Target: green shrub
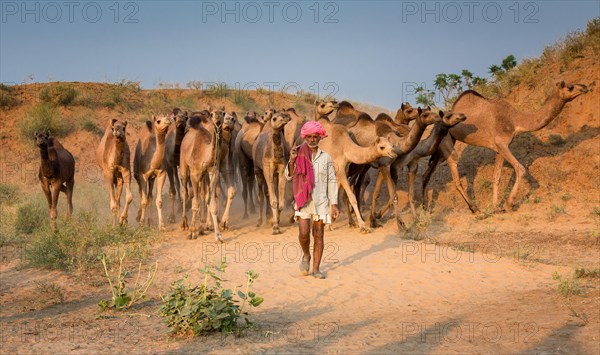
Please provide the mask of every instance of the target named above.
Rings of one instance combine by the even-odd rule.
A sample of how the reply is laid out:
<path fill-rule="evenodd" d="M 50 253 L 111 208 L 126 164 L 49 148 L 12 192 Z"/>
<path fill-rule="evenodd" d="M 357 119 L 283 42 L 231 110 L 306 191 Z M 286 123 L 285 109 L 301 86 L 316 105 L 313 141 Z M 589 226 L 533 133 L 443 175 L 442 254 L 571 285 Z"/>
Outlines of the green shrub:
<path fill-rule="evenodd" d="M 69 85 L 58 85 L 54 86 L 45 86 L 40 92 L 39 96 L 40 100 L 57 105 L 67 106 L 75 102 L 76 97 L 77 98 L 78 94 L 77 90 L 73 87 Z"/>
<path fill-rule="evenodd" d="M 37 231 L 48 224 L 49 216 L 46 206 L 42 206 L 42 203 L 29 202 L 18 207 L 15 223 L 15 230 L 20 233 L 27 234 L 31 234 L 35 231 Z"/>
<path fill-rule="evenodd" d="M 245 93 L 240 91 L 238 91 L 235 96 L 234 99 L 234 103 L 243 111 L 257 111 L 257 105 L 255 101 L 249 96 Z"/>
<path fill-rule="evenodd" d="M 13 107 L 18 105 L 19 101 L 17 99 L 14 94 L 14 90 L 13 88 L 2 83 L 0 83 L 0 108 L 3 109 L 9 109 Z"/>
<path fill-rule="evenodd" d="M 10 184 L 0 183 L 0 204 L 12 205 L 18 201 L 19 193 L 20 192 L 17 186 Z"/>
<path fill-rule="evenodd" d="M 130 228 L 123 226 L 116 228 L 97 226 L 97 222 L 92 213 L 81 212 L 76 217 L 62 221 L 58 225 L 58 229 L 54 230 L 50 227 L 46 227 L 36 232 L 24 254 L 30 266 L 64 270 L 87 269 L 96 265 L 98 256 L 105 255 L 112 261 L 117 260 L 123 252 L 139 260 L 146 258 L 150 251 L 151 234 L 144 228 Z"/>
<path fill-rule="evenodd" d="M 160 315 L 165 318 L 171 332 L 178 335 L 201 335 L 217 331 L 224 332 L 232 332 L 239 327 L 238 320 L 243 317 L 245 322 L 245 327 L 253 325 L 248 311 L 243 310 L 247 303 L 249 308 L 258 306 L 263 302 L 263 298 L 256 296 L 254 292 L 250 291 L 250 287 L 259 275 L 250 270 L 246 272 L 246 283 L 244 291 L 238 290 L 237 292 L 223 288 L 221 283 L 223 274 L 227 265 L 224 258 L 219 266 L 206 266 L 200 270 L 204 275 L 204 283 L 193 287 L 189 283 L 185 283 L 183 278 L 172 283 L 170 292 L 163 300 L 163 304 L 160 310 Z M 243 304 L 238 305 L 241 299 Z"/>
<path fill-rule="evenodd" d="M 553 280 L 558 281 L 557 288 L 562 295 L 567 297 L 573 295 L 577 295 L 581 293 L 581 289 L 579 281 L 576 275 L 572 277 L 564 277 L 560 275 L 556 270 L 552 276 Z"/>
<path fill-rule="evenodd" d="M 560 134 L 550 134 L 548 138 L 550 144 L 557 146 L 561 146 L 565 144 L 566 142 L 562 137 Z"/>
<path fill-rule="evenodd" d="M 227 84 L 223 82 L 219 82 L 219 83 L 208 84 L 206 89 L 205 91 L 206 95 L 211 96 L 217 98 L 221 98 L 228 97 L 230 93 L 230 89 L 228 85 Z"/>
<path fill-rule="evenodd" d="M 24 139 L 33 141 L 35 131 L 36 132 L 41 132 L 49 130 L 52 136 L 61 137 L 65 136 L 69 131 L 68 126 L 64 123 L 60 114 L 54 107 L 47 103 L 40 103 L 29 110 L 26 114 L 25 118 L 18 124 L 20 129 L 21 134 Z"/>
<path fill-rule="evenodd" d="M 99 136 L 103 136 L 104 132 L 95 122 L 88 118 L 84 118 L 82 122 L 82 129 L 88 132 L 95 134 Z"/>

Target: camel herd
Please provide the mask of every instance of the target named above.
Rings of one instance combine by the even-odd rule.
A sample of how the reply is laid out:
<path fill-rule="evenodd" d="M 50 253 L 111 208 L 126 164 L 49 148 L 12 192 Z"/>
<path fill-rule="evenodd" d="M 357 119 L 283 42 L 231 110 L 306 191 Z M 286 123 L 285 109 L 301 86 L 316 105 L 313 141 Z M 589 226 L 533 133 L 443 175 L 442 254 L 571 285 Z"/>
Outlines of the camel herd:
<path fill-rule="evenodd" d="M 472 145 L 486 147 L 497 152 L 493 182 L 493 206 L 499 209 L 514 207 L 516 194 L 526 171 L 510 151 L 509 145 L 517 133 L 540 130 L 556 118 L 567 103 L 589 90 L 585 85 L 559 82 L 537 112 L 521 112 L 502 99 L 488 99 L 471 90 L 462 93 L 448 112 L 413 107 L 407 103 L 403 104 L 394 118 L 382 113 L 375 118 L 357 110 L 349 102 L 317 101 L 314 108 L 314 117 L 304 118 L 291 108 L 279 110 L 269 109 L 262 115 L 247 113 L 241 121 L 235 112 L 227 112 L 224 107 L 189 112 L 176 108 L 167 114 L 155 116 L 140 129 L 132 163 L 126 132 L 128 121 L 112 118 L 96 150 L 97 160 L 109 191 L 112 224 L 127 224 L 129 206 L 133 199 L 131 188 L 131 169 L 139 187 L 140 201 L 137 222 L 150 225 L 150 206 L 154 198 L 158 216 L 158 229 L 164 229 L 162 210 L 162 190 L 168 177 L 170 202 L 168 220 L 175 223 L 175 202 L 181 206 L 181 229 L 189 231 L 188 238 L 195 239 L 206 229 L 213 229 L 216 240 L 223 242 L 222 230 L 228 228 L 230 209 L 237 187 L 241 183 L 245 217 L 258 212 L 258 227 L 270 215 L 273 235 L 280 233 L 279 225 L 283 208 L 292 205 L 292 195 L 286 192 L 286 181 L 283 174 L 290 150 L 295 145 L 301 144 L 300 129 L 307 119 L 319 121 L 328 133 L 318 146 L 331 156 L 338 185 L 345 193 L 350 225 L 367 232 L 368 228 L 360 212 L 359 202 L 369 168 L 378 169 L 368 221 L 371 227 L 393 206 L 398 227 L 403 228 L 400 201 L 401 190 L 396 181 L 406 166 L 408 171 L 408 200 L 412 213 L 416 214 L 414 185 L 419 159 L 430 156 L 428 168 L 423 175 L 422 199 L 431 176 L 441 160 L 447 160 L 455 185 L 472 212 L 479 210 L 466 194 L 461 184 L 457 167 L 459 158 L 453 146 L 456 140 Z M 73 156 L 50 133 L 34 133 L 41 158 L 39 176 L 42 188 L 47 198 L 51 220 L 55 227 L 57 201 L 60 190 L 67 194 L 68 216 L 72 213 L 72 204 L 75 164 Z M 504 208 L 498 205 L 498 187 L 504 159 L 512 165 L 516 173 L 516 179 Z M 388 187 L 389 201 L 377 212 L 377 197 L 384 182 Z M 120 203 L 123 186 L 126 190 L 125 205 L 121 210 Z M 428 137 L 421 139 L 428 125 L 434 125 Z M 222 196 L 226 201 L 223 214 L 219 215 Z M 187 210 L 191 205 L 192 215 L 188 223 Z M 154 184 L 157 192 L 153 198 Z M 266 199 L 270 206 L 263 206 Z"/>

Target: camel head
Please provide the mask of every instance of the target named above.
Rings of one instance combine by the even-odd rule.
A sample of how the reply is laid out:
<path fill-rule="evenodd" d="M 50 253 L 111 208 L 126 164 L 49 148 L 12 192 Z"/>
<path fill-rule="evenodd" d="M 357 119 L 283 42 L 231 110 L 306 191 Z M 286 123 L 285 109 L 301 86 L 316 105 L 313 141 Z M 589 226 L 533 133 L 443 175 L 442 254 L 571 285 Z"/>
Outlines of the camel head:
<path fill-rule="evenodd" d="M 225 112 L 223 122 L 223 128 L 224 130 L 233 131 L 236 123 L 237 121 L 237 116 L 236 112 L 232 111 L 233 112 Z"/>
<path fill-rule="evenodd" d="M 562 81 L 556 84 L 560 98 L 567 102 L 571 101 L 580 95 L 588 92 L 587 86 L 582 84 L 569 84 Z"/>
<path fill-rule="evenodd" d="M 188 118 L 188 112 L 180 109 L 178 108 L 174 108 L 173 111 L 175 127 L 177 128 L 181 128 L 186 126 Z"/>
<path fill-rule="evenodd" d="M 152 116 L 154 128 L 156 133 L 160 133 L 164 134 L 168 131 L 169 127 L 174 121 L 174 117 L 173 113 L 169 113 L 171 114 L 155 116 L 155 115 Z"/>
<path fill-rule="evenodd" d="M 211 110 L 213 109 L 211 109 L 209 114 L 210 120 L 215 127 L 220 128 L 223 126 L 224 118 L 224 110 L 218 109 Z"/>
<path fill-rule="evenodd" d="M 338 102 L 334 100 L 317 100 L 319 101 L 315 101 L 315 108 L 316 112 L 319 117 L 324 116 L 328 116 L 334 111 L 338 108 Z"/>
<path fill-rule="evenodd" d="M 465 121 L 468 118 L 462 113 L 455 113 L 450 110 L 445 112 L 444 114 L 444 112 L 440 110 L 439 113 L 440 118 L 441 116 L 441 122 L 444 126 L 448 127 L 452 127 L 456 125 L 461 122 Z"/>
<path fill-rule="evenodd" d="M 117 119 L 113 118 L 111 121 L 111 130 L 114 137 L 120 140 L 124 140 L 126 137 L 126 127 L 128 123 L 127 120 L 120 121 Z"/>
<path fill-rule="evenodd" d="M 406 121 L 411 121 L 415 119 L 419 116 L 418 108 L 415 108 L 410 105 L 410 103 L 406 102 L 401 104 L 401 108 L 397 111 L 395 118 L 396 123 L 397 122 Z"/>
<path fill-rule="evenodd" d="M 271 119 L 270 120 L 272 129 L 275 130 L 280 130 L 291 120 L 291 116 L 284 110 L 282 110 L 272 115 Z"/>
<path fill-rule="evenodd" d="M 50 139 L 50 132 L 48 129 L 46 132 L 42 132 L 38 133 L 38 131 L 34 132 L 34 138 L 36 142 L 36 145 L 40 148 L 44 148 L 48 147 Z"/>
<path fill-rule="evenodd" d="M 380 157 L 388 157 L 394 159 L 398 156 L 397 155 L 394 151 L 392 143 L 390 142 L 388 138 L 384 137 L 377 137 L 375 144 L 377 155 Z"/>
<path fill-rule="evenodd" d="M 417 110 L 419 115 L 418 118 L 424 125 L 430 125 L 441 121 L 440 115 L 431 110 L 430 106 L 424 110 L 419 107 Z"/>
<path fill-rule="evenodd" d="M 277 112 L 274 108 L 270 108 L 266 110 L 264 115 L 263 117 L 263 121 L 265 122 L 271 120 L 272 116 Z"/>

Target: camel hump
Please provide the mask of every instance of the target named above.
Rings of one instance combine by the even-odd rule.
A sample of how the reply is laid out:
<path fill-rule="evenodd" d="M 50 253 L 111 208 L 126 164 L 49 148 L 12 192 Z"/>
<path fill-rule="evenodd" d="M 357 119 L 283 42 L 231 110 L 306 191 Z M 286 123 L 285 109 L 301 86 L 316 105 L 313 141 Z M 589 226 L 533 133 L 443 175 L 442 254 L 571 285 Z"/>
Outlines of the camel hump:
<path fill-rule="evenodd" d="M 287 112 L 291 112 L 295 114 L 297 114 L 295 109 L 293 108 L 288 108 L 284 110 Z"/>
<path fill-rule="evenodd" d="M 383 121 L 392 122 L 393 124 L 393 119 L 388 114 L 384 113 L 379 113 L 375 119 L 375 121 Z"/>
<path fill-rule="evenodd" d="M 341 101 L 338 105 L 338 110 L 340 109 L 347 108 L 354 109 L 354 107 L 350 102 L 346 101 Z"/>
<path fill-rule="evenodd" d="M 463 92 L 462 92 L 456 100 L 455 102 L 459 101 L 463 96 L 470 96 L 472 95 L 480 98 L 484 98 L 485 100 L 485 97 L 474 90 L 467 90 Z"/>

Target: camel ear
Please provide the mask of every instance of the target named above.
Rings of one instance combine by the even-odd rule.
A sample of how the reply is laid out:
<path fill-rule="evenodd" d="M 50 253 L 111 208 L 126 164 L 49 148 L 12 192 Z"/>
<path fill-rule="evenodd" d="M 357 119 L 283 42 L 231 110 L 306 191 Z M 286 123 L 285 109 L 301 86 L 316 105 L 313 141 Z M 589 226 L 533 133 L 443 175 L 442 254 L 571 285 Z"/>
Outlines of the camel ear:
<path fill-rule="evenodd" d="M 439 110 L 439 114 L 438 112 L 440 118 L 443 118 L 444 116 L 444 112 L 441 110 Z"/>
<path fill-rule="evenodd" d="M 38 133 L 36 130 L 34 133 L 34 138 L 37 138 L 38 134 Z"/>
<path fill-rule="evenodd" d="M 49 129 L 48 128 L 47 132 L 46 132 L 48 136 L 51 136 L 51 133 Z"/>
<path fill-rule="evenodd" d="M 559 82 L 561 83 L 557 83 L 557 86 L 561 89 L 565 87 L 565 82 L 563 81 Z"/>
<path fill-rule="evenodd" d="M 379 144 L 381 140 L 381 137 L 378 136 L 376 140 L 376 144 Z"/>
<path fill-rule="evenodd" d="M 419 115 L 421 115 L 423 111 L 420 106 L 419 108 L 418 106 L 418 109 L 417 110 Z"/>
<path fill-rule="evenodd" d="M 403 104 L 402 102 L 400 110 L 401 109 L 403 111 L 404 111 L 406 106 L 404 102 Z"/>
<path fill-rule="evenodd" d="M 111 126 L 115 124 L 118 120 L 114 118 L 111 120 Z"/>
<path fill-rule="evenodd" d="M 225 112 L 225 106 L 221 106 L 220 109 L 221 111 Z"/>
<path fill-rule="evenodd" d="M 126 118 L 123 122 L 123 126 L 126 127 L 128 123 L 128 122 Z"/>

